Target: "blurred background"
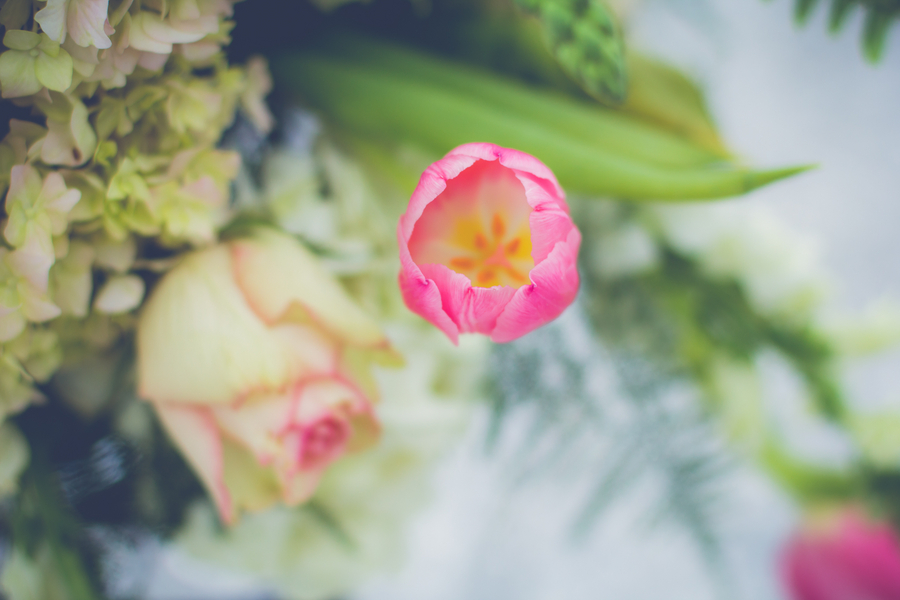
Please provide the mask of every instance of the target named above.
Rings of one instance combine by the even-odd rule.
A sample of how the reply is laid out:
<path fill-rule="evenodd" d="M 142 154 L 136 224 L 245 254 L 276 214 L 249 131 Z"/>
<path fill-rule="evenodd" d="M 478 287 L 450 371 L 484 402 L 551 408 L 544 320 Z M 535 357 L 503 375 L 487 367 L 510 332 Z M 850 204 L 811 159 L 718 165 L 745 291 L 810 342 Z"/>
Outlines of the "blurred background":
<path fill-rule="evenodd" d="M 837 318 L 849 311 L 877 311 L 878 303 L 900 298 L 900 201 L 900 118 L 900 43 L 891 39 L 879 65 L 868 64 L 859 51 L 862 14 L 855 14 L 839 36 L 827 34 L 827 10 L 818 10 L 803 29 L 793 24 L 794 3 L 783 0 L 636 0 L 619 2 L 629 45 L 681 68 L 701 84 L 723 138 L 738 155 L 757 167 L 815 163 L 816 169 L 724 203 L 718 218 L 739 226 L 743 208 L 767 211 L 786 223 L 810 257 L 808 274 L 828 282 L 822 311 Z M 578 490 L 577 474 L 533 477 L 511 476 L 509 467 L 529 426 L 527 417 L 511 420 L 491 452 L 484 440 L 491 423 L 488 409 L 479 409 L 463 443 L 440 464 L 431 505 L 413 519 L 405 565 L 395 572 L 379 574 L 348 598 L 359 600 L 532 600 L 608 598 L 619 600 L 702 600 L 725 597 L 736 600 L 778 600 L 788 598 L 779 577 L 779 556 L 800 514 L 784 492 L 749 462 L 736 460 L 716 480 L 712 516 L 720 547 L 711 557 L 681 525 L 647 518 L 647 508 L 659 499 L 660 485 L 651 472 L 610 500 L 586 536 L 572 531 L 577 512 L 572 490 Z M 840 465 L 849 458 L 849 445 L 840 433 L 814 418 L 799 398 L 798 383 L 776 361 L 759 358 L 768 404 L 790 430 L 789 445 L 797 454 Z M 892 352 L 848 366 L 844 372 L 850 401 L 864 410 L 876 410 L 900 402 L 896 385 L 900 353 Z M 590 365 L 592 385 L 614 397 L 618 378 L 586 335 L 582 308 L 576 303 L 545 336 L 562 336 L 571 350 Z M 188 595 L 199 567 L 180 556 L 162 561 L 147 597 L 166 598 L 177 588 Z M 222 574 L 221 592 L 247 598 L 240 582 Z M 521 347 L 548 341 L 529 337 Z"/>
<path fill-rule="evenodd" d="M 827 34 L 827 11 L 817 11 L 804 29 L 793 25 L 793 3 L 781 0 L 645 0 L 632 3 L 626 26 L 631 44 L 679 66 L 702 82 L 714 117 L 730 147 L 754 164 L 817 164 L 816 170 L 727 202 L 764 207 L 775 213 L 814 246 L 830 276 L 831 292 L 826 303 L 829 311 L 864 310 L 883 298 L 900 298 L 900 203 L 897 194 L 900 187 L 900 123 L 895 114 L 900 98 L 900 44 L 890 43 L 881 65 L 869 65 L 859 53 L 860 13 L 839 37 Z M 500 466 L 483 460 L 482 437 L 476 432 L 443 468 L 435 505 L 416 521 L 409 564 L 399 576 L 380 579 L 357 597 L 369 599 L 513 598 L 533 600 L 601 598 L 695 600 L 719 597 L 707 562 L 689 538 L 676 527 L 648 527 L 641 512 L 641 496 L 653 496 L 652 483 L 617 501 L 586 540 L 573 544 L 567 525 L 565 492 L 555 492 L 553 483 L 516 488 L 505 484 Z M 798 515 L 785 494 L 752 467 L 743 466 L 727 480 L 718 509 L 723 543 L 721 561 L 730 599 L 779 600 L 787 597 L 778 576 L 779 553 L 797 525 Z M 874 408 L 896 402 L 900 354 L 893 352 L 848 368 L 847 382 L 852 400 Z M 768 374 L 776 394 L 769 401 L 795 405 L 785 407 L 794 423 L 795 444 L 811 454 L 839 457 L 848 450 L 838 434 L 806 423 L 787 382 L 771 369 Z"/>
<path fill-rule="evenodd" d="M 48 0 L 0 0 L 4 46 L 0 58 L 0 192 L 7 192 L 0 216 L 0 593 L 14 600 L 591 600 L 900 600 L 900 236 L 900 155 L 899 0 L 250 0 Z M 516 292 L 531 311 L 500 344 L 478 334 L 451 343 L 454 327 L 473 317 L 492 331 L 513 289 L 488 291 L 497 302 L 454 307 L 441 280 L 441 308 L 430 314 L 408 298 L 422 266 L 399 262 L 421 216 L 404 212 L 424 170 L 452 149 L 474 141 L 527 151 L 554 172 L 568 197 L 550 225 L 539 214 L 506 245 L 503 201 L 494 208 L 489 168 L 501 174 L 518 220 L 546 177 L 481 163 L 451 185 L 480 185 L 476 211 L 459 217 L 447 264 L 425 264 L 465 284 L 463 264 L 483 264 L 477 281 L 489 282 L 497 253 L 525 253 L 520 241 L 552 230 L 567 276 Z M 443 252 L 446 226 L 415 230 Z M 576 224 L 582 234 L 575 291 Z M 268 314 L 259 298 L 285 300 Z M 414 220 L 398 241 L 397 222 Z"/>

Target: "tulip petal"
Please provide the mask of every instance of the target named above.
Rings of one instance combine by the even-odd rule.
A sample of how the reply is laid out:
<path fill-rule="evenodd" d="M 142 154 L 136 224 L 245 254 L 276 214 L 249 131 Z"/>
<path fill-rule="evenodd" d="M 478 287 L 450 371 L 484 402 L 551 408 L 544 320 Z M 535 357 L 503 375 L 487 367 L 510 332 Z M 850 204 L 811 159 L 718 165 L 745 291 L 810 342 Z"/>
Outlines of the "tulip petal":
<path fill-rule="evenodd" d="M 442 307 L 448 315 L 451 315 L 460 333 L 478 333 L 490 335 L 494 329 L 499 316 L 516 293 L 517 289 L 509 286 L 497 286 L 489 288 L 473 287 L 468 277 L 456 272 L 442 264 L 429 264 L 421 266 L 424 276 L 435 282 L 441 294 Z"/>
<path fill-rule="evenodd" d="M 236 516 L 231 497 L 223 478 L 223 464 L 222 443 L 212 415 L 205 409 L 164 402 L 155 402 L 153 405 L 165 429 L 212 497 L 223 520 L 227 523 L 232 523 Z"/>
<path fill-rule="evenodd" d="M 531 255 L 529 216 L 532 211 L 523 186 L 514 172 L 495 161 L 478 160 L 461 174 L 447 183 L 447 187 L 426 208 L 417 222 L 408 241 L 409 252 L 416 264 L 444 264 L 465 275 L 479 286 L 509 285 L 517 287 L 527 282 L 527 273 L 535 265 Z M 487 268 L 486 260 L 497 260 L 496 253 L 510 242 L 515 243 L 514 253 L 503 254 L 505 263 L 494 263 Z M 466 266 L 453 267 L 455 261 L 468 261 Z"/>
<path fill-rule="evenodd" d="M 514 149 L 498 147 L 492 144 L 480 143 L 473 143 L 460 146 L 450 152 L 448 156 L 463 156 L 474 157 L 484 160 L 498 160 L 500 164 L 513 170 L 526 189 L 526 195 L 532 207 L 537 207 L 537 203 L 545 198 L 550 198 L 564 210 L 568 213 L 569 209 L 565 199 L 565 194 L 552 171 L 536 158 L 526 153 Z M 536 186 L 544 191 L 540 196 L 536 196 Z"/>
<path fill-rule="evenodd" d="M 558 243 L 567 240 L 571 230 L 575 227 L 568 213 L 554 205 L 544 204 L 532 211 L 529 220 L 531 231 L 532 257 L 535 264 L 539 264 L 546 259 Z"/>
<path fill-rule="evenodd" d="M 399 281 L 406 306 L 438 327 L 456 344 L 459 333 L 489 333 L 494 341 L 509 341 L 555 318 L 573 301 L 578 288 L 578 275 L 575 265 L 581 236 L 572 222 L 563 192 L 552 172 L 536 158 L 525 153 L 487 143 L 473 143 L 460 146 L 429 167 L 423 174 L 397 229 L 401 266 Z M 524 285 L 526 270 L 532 283 Z"/>
<path fill-rule="evenodd" d="M 564 192 L 552 171 L 538 159 L 531 155 L 514 149 L 501 147 L 487 143 L 470 143 L 457 147 L 446 156 L 467 156 L 479 158 L 485 160 L 498 160 L 504 166 L 514 170 L 530 174 L 549 183 L 550 193 L 564 199 Z"/>
<path fill-rule="evenodd" d="M 405 245 L 401 245 L 401 271 L 399 277 L 399 283 L 404 301 L 409 309 L 441 329 L 455 345 L 458 343 L 459 328 L 442 307 L 441 293 L 436 283 L 432 280 L 425 278 L 418 266 L 413 262 Z"/>
<path fill-rule="evenodd" d="M 401 242 L 401 247 L 406 247 L 415 226 L 425 208 L 446 189 L 448 180 L 454 178 L 474 163 L 476 158 L 468 156 L 448 156 L 430 165 L 422 175 L 405 213 L 401 218 L 398 232 Z"/>
<path fill-rule="evenodd" d="M 793 538 L 785 549 L 782 566 L 785 579 L 792 596 L 800 600 L 891 599 L 900 597 L 900 545 L 896 534 L 888 523 L 874 521 L 852 509 L 844 509 L 843 513 L 817 516 L 824 522 L 810 523 L 811 527 Z"/>
<path fill-rule="evenodd" d="M 558 243 L 544 261 L 537 265 L 530 274 L 532 285 L 520 287 L 498 319 L 496 326 L 491 335 L 492 341 L 502 343 L 513 340 L 558 317 L 575 298 L 579 285 L 579 279 L 576 267 L 576 261 L 581 239 L 580 232 L 573 227 L 566 241 Z"/>

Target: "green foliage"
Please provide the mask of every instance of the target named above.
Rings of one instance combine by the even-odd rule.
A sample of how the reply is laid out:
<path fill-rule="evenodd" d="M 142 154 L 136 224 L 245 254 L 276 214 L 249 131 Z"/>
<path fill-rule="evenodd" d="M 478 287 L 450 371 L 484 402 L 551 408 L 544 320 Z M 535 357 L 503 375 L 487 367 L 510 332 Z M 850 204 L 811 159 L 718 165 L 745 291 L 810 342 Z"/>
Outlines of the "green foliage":
<path fill-rule="evenodd" d="M 40 573 L 42 592 L 56 600 L 99 600 L 102 596 L 99 592 L 99 578 L 95 565 L 86 559 L 89 555 L 86 551 L 87 538 L 83 523 L 71 512 L 63 498 L 63 494 L 45 453 L 46 449 L 39 446 L 33 449 L 32 461 L 21 479 L 21 489 L 9 519 L 16 550 L 33 561 Z"/>
<path fill-rule="evenodd" d="M 585 91 L 602 101 L 617 104 L 625 99 L 627 92 L 627 80 L 623 41 L 614 17 L 602 0 L 516 0 L 516 4 L 528 13 L 538 17 L 542 24 L 545 39 L 551 51 L 565 72 L 581 85 Z"/>
<path fill-rule="evenodd" d="M 584 321 L 565 329 L 565 319 L 512 344 L 494 350 L 494 437 L 516 411 L 529 413 L 532 425 L 516 455 L 528 473 L 557 473 L 566 463 L 583 465 L 582 479 L 592 482 L 572 530 L 584 533 L 601 513 L 650 473 L 665 484 L 656 504 L 657 513 L 687 527 L 714 565 L 717 554 L 716 516 L 734 450 L 725 449 L 726 440 L 754 460 L 802 503 L 864 498 L 891 507 L 898 489 L 889 472 L 874 469 L 862 461 L 840 469 L 797 460 L 783 447 L 776 431 L 748 405 L 763 399 L 743 392 L 743 379 L 721 388 L 713 383 L 722 364 L 737 365 L 756 377 L 756 359 L 763 353 L 777 352 L 801 380 L 819 415 L 839 428 L 846 425 L 847 411 L 835 371 L 836 351 L 805 309 L 789 314 L 762 310 L 753 303 L 738 274 L 710 273 L 698 257 L 678 250 L 655 232 L 653 213 L 630 204 L 574 204 L 576 218 L 585 236 L 582 249 L 580 310 Z M 604 242 L 639 224 L 655 245 L 654 258 L 638 268 L 616 272 L 605 270 L 602 262 L 611 252 Z M 599 375 L 616 383 L 598 388 L 594 380 Z M 577 350 L 586 344 L 572 330 L 590 338 L 586 350 Z"/>
<path fill-rule="evenodd" d="M 705 554 L 714 561 L 718 550 L 716 520 L 722 483 L 730 471 L 730 454 L 721 447 L 707 417 L 693 403 L 673 401 L 672 392 L 677 393 L 677 382 L 643 356 L 626 353 L 595 339 L 584 340 L 584 332 L 592 330 L 577 305 L 564 319 L 511 344 L 494 346 L 492 357 L 492 445 L 502 446 L 508 422 L 525 416 L 527 432 L 514 442 L 512 471 L 518 479 L 555 477 L 578 483 L 580 506 L 570 528 L 575 539 L 586 537 L 603 511 L 635 490 L 638 484 L 649 479 L 660 486 L 645 518 L 652 523 L 663 520 L 686 527 Z"/>
<path fill-rule="evenodd" d="M 865 13 L 865 18 L 862 35 L 862 44 L 865 57 L 872 62 L 878 62 L 883 55 L 888 33 L 900 14 L 900 0 L 831 0 L 831 5 L 829 11 L 829 28 L 832 33 L 837 33 L 844 27 L 850 14 L 857 8 L 861 8 Z M 819 4 L 819 0 L 796 0 L 795 7 L 795 20 L 800 25 L 805 24 L 810 16 Z"/>
<path fill-rule="evenodd" d="M 674 135 L 663 128 L 587 102 L 574 100 L 470 67 L 371 40 L 353 44 L 325 45 L 313 51 L 286 55 L 272 61 L 273 72 L 288 90 L 297 94 L 332 125 L 356 135 L 376 139 L 383 145 L 412 145 L 438 156 L 474 139 L 531 152 L 553 169 L 563 186 L 571 192 L 633 200 L 679 200 L 722 197 L 739 194 L 802 171 L 803 167 L 756 172 L 722 159 L 722 155 Z"/>

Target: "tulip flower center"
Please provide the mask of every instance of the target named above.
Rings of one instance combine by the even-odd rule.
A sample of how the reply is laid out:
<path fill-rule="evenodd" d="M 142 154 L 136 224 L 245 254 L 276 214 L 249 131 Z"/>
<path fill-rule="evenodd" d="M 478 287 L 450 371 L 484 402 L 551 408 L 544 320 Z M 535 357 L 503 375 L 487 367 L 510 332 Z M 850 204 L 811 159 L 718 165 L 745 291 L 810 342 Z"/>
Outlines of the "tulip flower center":
<path fill-rule="evenodd" d="M 503 285 L 517 288 L 530 282 L 528 274 L 534 266 L 529 219 L 532 210 L 527 202 L 524 187 L 511 170 L 494 161 L 480 160 L 455 178 L 448 181 L 446 189 L 426 207 L 415 226 L 409 242 L 411 256 L 417 264 L 442 264 L 456 272 L 468 276 L 473 286 L 488 287 Z"/>

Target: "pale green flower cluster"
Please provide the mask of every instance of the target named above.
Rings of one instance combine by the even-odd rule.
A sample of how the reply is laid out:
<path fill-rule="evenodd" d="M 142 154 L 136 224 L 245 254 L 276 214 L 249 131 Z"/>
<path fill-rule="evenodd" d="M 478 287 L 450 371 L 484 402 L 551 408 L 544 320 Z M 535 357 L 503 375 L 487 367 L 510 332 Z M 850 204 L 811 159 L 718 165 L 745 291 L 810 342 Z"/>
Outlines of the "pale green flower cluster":
<path fill-rule="evenodd" d="M 0 104 L 21 106 L 20 117 L 1 125 L 9 130 L 0 142 L 0 197 L 4 198 L 0 226 L 0 418 L 20 410 L 38 395 L 33 384 L 47 382 L 64 359 L 66 338 L 84 346 L 71 332 L 80 328 L 76 321 L 109 319 L 132 312 L 144 299 L 146 273 L 165 269 L 167 255 L 216 240 L 218 228 L 230 218 L 230 188 L 241 164 L 239 154 L 216 148 L 223 132 L 232 123 L 237 108 L 263 133 L 272 127 L 272 119 L 263 100 L 271 86 L 265 62 L 255 58 L 245 67 L 229 66 L 221 49 L 230 39 L 232 0 L 5 0 L 0 9 L 0 22 L 5 30 L 0 57 Z"/>

